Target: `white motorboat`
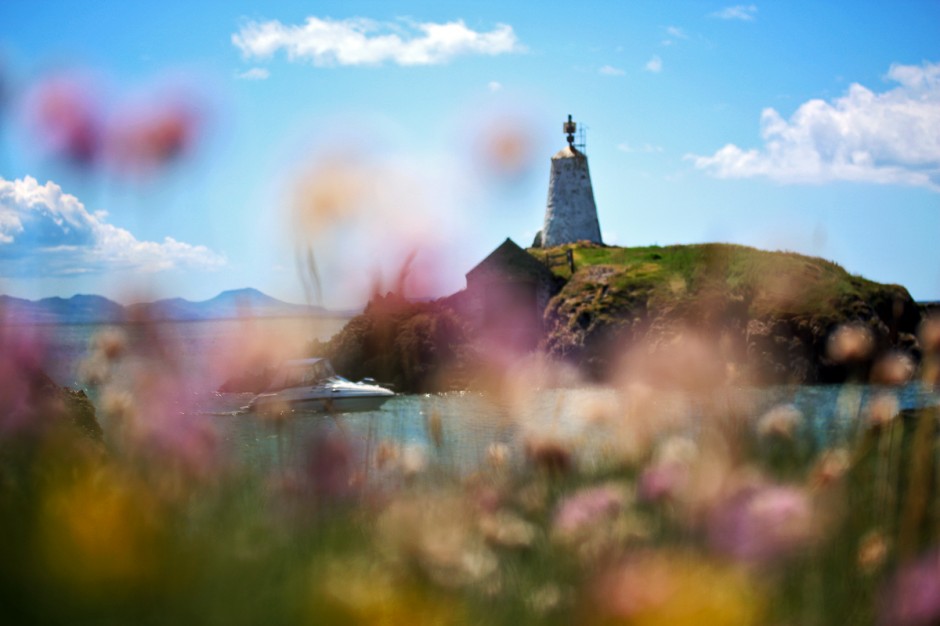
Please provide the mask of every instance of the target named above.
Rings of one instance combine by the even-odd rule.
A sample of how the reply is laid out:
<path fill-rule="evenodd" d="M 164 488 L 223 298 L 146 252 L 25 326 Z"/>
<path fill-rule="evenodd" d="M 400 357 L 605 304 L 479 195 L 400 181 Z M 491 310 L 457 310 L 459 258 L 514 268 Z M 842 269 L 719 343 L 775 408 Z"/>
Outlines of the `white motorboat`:
<path fill-rule="evenodd" d="M 377 410 L 395 393 L 377 384 L 369 378 L 355 383 L 335 374 L 330 362 L 322 357 L 287 361 L 275 374 L 267 389 L 255 397 L 248 406 L 250 410 L 261 412 L 284 411 L 289 410 L 309 412 L 328 412 L 335 413 Z"/>

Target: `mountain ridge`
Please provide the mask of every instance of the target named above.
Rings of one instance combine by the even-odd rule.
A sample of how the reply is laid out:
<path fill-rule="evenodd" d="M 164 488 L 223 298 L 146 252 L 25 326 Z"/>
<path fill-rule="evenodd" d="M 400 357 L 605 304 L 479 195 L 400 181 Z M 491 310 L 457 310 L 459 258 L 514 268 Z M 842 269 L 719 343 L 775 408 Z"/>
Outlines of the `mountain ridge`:
<path fill-rule="evenodd" d="M 103 296 L 92 294 L 76 294 L 68 298 L 57 296 L 31 300 L 0 294 L 0 317 L 9 323 L 42 325 L 49 324 L 120 323 L 144 320 L 161 321 L 189 321 L 254 317 L 265 318 L 316 316 L 325 317 L 342 317 L 350 315 L 348 311 L 333 311 L 323 307 L 285 302 L 268 295 L 255 288 L 248 287 L 240 289 L 226 290 L 209 299 L 198 301 L 192 301 L 177 297 L 122 305 Z"/>

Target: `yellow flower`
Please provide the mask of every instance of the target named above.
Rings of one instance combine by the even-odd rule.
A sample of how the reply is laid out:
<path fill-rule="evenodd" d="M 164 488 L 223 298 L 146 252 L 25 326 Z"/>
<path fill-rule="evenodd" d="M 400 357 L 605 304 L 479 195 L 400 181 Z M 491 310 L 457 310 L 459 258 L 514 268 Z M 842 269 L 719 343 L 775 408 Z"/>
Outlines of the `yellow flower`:
<path fill-rule="evenodd" d="M 755 582 L 739 569 L 710 561 L 695 555 L 667 553 L 647 553 L 633 558 L 602 573 L 588 592 L 585 605 L 586 623 L 591 624 L 645 626 L 694 626 L 706 624 L 710 626 L 742 626 L 761 623 L 764 600 Z"/>
<path fill-rule="evenodd" d="M 45 499 L 39 533 L 42 553 L 51 572 L 74 586 L 85 588 L 110 588 L 115 584 L 122 586 L 138 583 L 149 575 L 155 564 L 158 514 L 155 510 L 155 503 L 144 486 L 108 466 L 99 466 L 83 470 L 76 480 L 54 487 Z"/>

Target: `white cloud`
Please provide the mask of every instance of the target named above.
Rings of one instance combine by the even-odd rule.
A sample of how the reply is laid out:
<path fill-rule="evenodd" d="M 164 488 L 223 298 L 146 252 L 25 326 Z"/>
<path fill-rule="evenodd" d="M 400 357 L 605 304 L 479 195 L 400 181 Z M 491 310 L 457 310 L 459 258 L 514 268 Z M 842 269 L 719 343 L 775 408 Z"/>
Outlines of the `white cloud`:
<path fill-rule="evenodd" d="M 676 39 L 688 39 L 688 35 L 681 28 L 673 26 L 666 27 L 667 34 Z"/>
<path fill-rule="evenodd" d="M 626 153 L 661 153 L 665 150 L 660 146 L 654 145 L 646 143 L 641 146 L 632 146 L 626 143 L 621 143 L 617 145 L 617 149 Z"/>
<path fill-rule="evenodd" d="M 710 156 L 686 155 L 698 167 L 720 178 L 741 178 L 763 176 L 783 183 L 823 183 L 833 181 L 858 181 L 926 187 L 940 192 L 940 63 L 925 63 L 921 65 L 892 65 L 886 77 L 899 85 L 879 94 L 859 84 L 852 84 L 845 95 L 830 102 L 817 99 L 804 102 L 787 121 L 774 108 L 766 108 L 761 115 L 761 135 L 764 142 L 763 148 L 746 150 L 730 143 Z"/>
<path fill-rule="evenodd" d="M 750 21 L 754 20 L 758 9 L 756 5 L 751 4 L 749 5 L 737 5 L 729 6 L 710 14 L 711 17 L 727 20 L 733 20 Z"/>
<path fill-rule="evenodd" d="M 470 54 L 494 55 L 524 51 L 524 47 L 519 43 L 511 26 L 499 23 L 490 32 L 478 32 L 468 28 L 462 20 L 440 23 L 412 23 L 408 22 L 382 23 L 362 18 L 335 20 L 328 18 L 308 17 L 302 25 L 286 25 L 277 20 L 263 22 L 249 21 L 230 39 L 246 58 L 268 58 L 283 49 L 289 60 L 306 60 L 318 66 L 345 65 L 378 65 L 389 61 L 403 66 L 443 64 L 456 56 Z"/>
<path fill-rule="evenodd" d="M 270 77 L 270 71 L 265 68 L 255 67 L 247 70 L 236 75 L 236 78 L 247 80 L 264 80 Z"/>
<path fill-rule="evenodd" d="M 662 68 L 662 61 L 660 57 L 655 55 L 645 64 L 644 69 L 649 72 L 656 73 L 661 72 Z"/>
<path fill-rule="evenodd" d="M 490 81 L 487 86 L 490 92 L 494 93 L 500 91 L 503 86 L 500 82 L 496 81 Z"/>
<path fill-rule="evenodd" d="M 612 76 L 621 76 L 625 75 L 625 70 L 608 65 L 604 65 L 599 69 L 599 73 L 603 75 Z"/>
<path fill-rule="evenodd" d="M 0 276 L 60 276 L 127 270 L 149 272 L 186 268 L 195 269 L 213 269 L 225 265 L 225 258 L 202 246 L 195 246 L 166 237 L 163 242 L 139 241 L 128 231 L 105 222 L 106 212 L 89 213 L 75 196 L 65 193 L 53 181 L 41 186 L 34 177 L 27 177 L 10 181 L 0 176 Z"/>

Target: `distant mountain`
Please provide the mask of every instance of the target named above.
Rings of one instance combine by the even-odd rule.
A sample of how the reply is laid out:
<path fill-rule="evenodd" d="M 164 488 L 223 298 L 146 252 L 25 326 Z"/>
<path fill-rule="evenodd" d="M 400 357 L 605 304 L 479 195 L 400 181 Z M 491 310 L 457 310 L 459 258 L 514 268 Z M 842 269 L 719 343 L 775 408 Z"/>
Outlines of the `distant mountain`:
<path fill-rule="evenodd" d="M 285 317 L 315 315 L 336 315 L 321 307 L 294 304 L 281 301 L 252 288 L 244 289 L 225 291 L 211 299 L 199 302 L 192 302 L 181 298 L 165 299 L 150 303 L 134 304 L 127 307 L 128 313 L 135 317 L 144 316 L 149 319 L 178 320 L 221 319 L 243 317 Z"/>
<path fill-rule="evenodd" d="M 257 317 L 346 316 L 344 312 L 334 312 L 321 307 L 295 304 L 281 301 L 252 288 L 224 291 L 210 300 L 194 302 L 179 298 L 165 299 L 147 303 L 137 303 L 125 307 L 104 297 L 93 295 L 76 295 L 70 298 L 53 297 L 34 301 L 0 295 L 0 316 L 14 323 L 49 324 L 102 323 L 117 323 L 143 319 L 179 321 Z"/>
<path fill-rule="evenodd" d="M 0 312 L 6 320 L 21 323 L 48 324 L 55 323 L 113 323 L 123 321 L 125 317 L 125 308 L 119 304 L 101 296 L 89 295 L 76 295 L 67 299 L 59 297 L 45 298 L 37 301 L 33 301 L 6 296 L 0 296 Z"/>

